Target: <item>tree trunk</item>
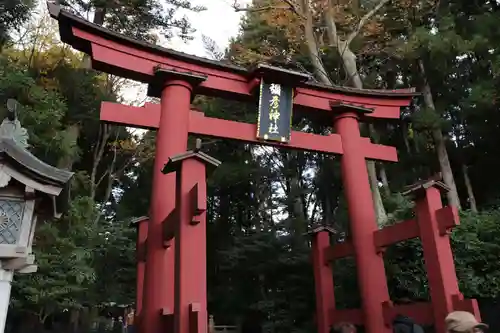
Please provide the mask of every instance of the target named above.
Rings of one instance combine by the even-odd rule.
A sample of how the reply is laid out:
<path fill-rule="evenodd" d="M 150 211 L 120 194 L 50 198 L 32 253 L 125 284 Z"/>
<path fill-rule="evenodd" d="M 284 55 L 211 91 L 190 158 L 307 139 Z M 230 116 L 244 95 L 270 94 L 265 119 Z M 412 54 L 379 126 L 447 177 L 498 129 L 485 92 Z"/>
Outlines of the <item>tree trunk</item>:
<path fill-rule="evenodd" d="M 468 167 L 464 164 L 462 164 L 462 170 L 465 184 L 467 191 L 470 207 L 471 211 L 475 213 L 479 213 L 478 212 L 476 201 L 474 194 L 473 189 L 468 172 Z"/>
<path fill-rule="evenodd" d="M 93 154 L 92 169 L 90 175 L 90 197 L 95 203 L 95 197 L 97 189 L 103 179 L 104 175 L 98 181 L 97 177 L 98 167 L 99 166 L 105 151 L 106 146 L 108 142 L 110 135 L 110 130 L 109 125 L 105 124 L 100 124 L 99 130 L 96 144 L 93 150 Z M 115 139 L 114 146 L 115 150 L 118 143 Z"/>
<path fill-rule="evenodd" d="M 408 138 L 408 128 L 404 122 L 402 122 L 402 127 L 401 125 L 402 131 L 403 139 L 408 155 L 411 155 L 411 149 L 410 144 Z"/>
<path fill-rule="evenodd" d="M 420 145 L 418 139 L 418 137 L 419 133 L 414 130 L 413 133 L 413 140 L 415 152 L 416 154 L 420 154 L 421 152 Z"/>
<path fill-rule="evenodd" d="M 307 220 L 303 213 L 304 212 L 303 201 L 301 200 L 302 192 L 303 192 L 299 181 L 298 176 L 293 176 L 289 181 L 288 206 L 288 212 L 291 230 L 293 235 L 293 242 L 296 248 L 300 248 L 304 245 L 305 241 L 303 235 L 307 230 Z"/>
<path fill-rule="evenodd" d="M 461 207 L 459 198 L 453 174 L 446 147 L 446 144 L 444 136 L 440 128 L 434 128 L 431 133 L 435 144 L 435 148 L 437 155 L 444 182 L 450 189 L 450 190 L 447 194 L 448 203 L 460 209 Z M 430 86 L 428 82 L 423 61 L 421 60 L 417 60 L 422 78 L 422 89 L 425 105 L 427 108 L 435 112 L 436 110 Z"/>
<path fill-rule="evenodd" d="M 363 88 L 361 77 L 357 69 L 356 56 L 349 47 L 349 44 L 359 31 L 359 29 L 353 31 L 352 38 L 349 38 L 345 41 L 338 38 L 336 24 L 333 18 L 334 14 L 332 3 L 330 1 L 327 6 L 328 10 L 325 10 L 324 15 L 329 37 L 330 46 L 335 46 L 338 53 L 341 59 L 346 72 L 353 86 L 359 89 Z M 317 41 L 316 39 L 313 21 L 313 11 L 309 0 L 300 0 L 299 5 L 302 12 L 304 33 L 310 59 L 315 71 L 317 78 L 323 83 L 327 85 L 333 85 L 322 62 Z M 383 224 L 387 219 L 387 215 L 382 200 L 378 183 L 376 168 L 374 161 L 367 161 L 367 167 L 377 219 L 379 225 Z M 386 0 L 381 0 L 375 7 L 360 20 L 360 26 L 382 6 L 388 1 Z"/>
<path fill-rule="evenodd" d="M 69 143 L 71 153 L 65 155 L 58 161 L 57 166 L 58 168 L 63 169 L 69 170 L 71 171 L 77 155 L 78 143 L 80 132 L 80 126 L 78 123 L 70 124 L 67 130 L 67 139 Z"/>
<path fill-rule="evenodd" d="M 78 147 L 77 143 L 80 133 L 80 129 L 79 124 L 75 123 L 68 128 L 69 136 L 68 140 L 70 141 L 71 149 L 77 149 Z M 76 154 L 71 154 L 71 156 L 66 156 L 61 159 L 58 163 L 58 167 L 64 169 L 71 170 L 74 163 Z M 105 8 L 96 8 L 93 23 L 102 26 L 104 22 L 104 19 L 106 11 Z M 91 63 L 89 55 L 84 54 L 82 62 L 82 68 L 89 69 L 91 68 Z M 56 0 L 57 5 L 62 2 L 60 0 Z"/>
<path fill-rule="evenodd" d="M 72 333 L 76 333 L 78 332 L 79 324 L 80 311 L 77 309 L 73 309 L 71 310 L 70 321 L 70 329 Z"/>
<path fill-rule="evenodd" d="M 93 307 L 85 307 L 82 311 L 82 318 L 83 316 L 82 325 L 82 331 L 85 332 L 96 331 L 98 327 L 98 309 L 99 308 L 91 306 Z"/>
<path fill-rule="evenodd" d="M 317 78 L 324 84 L 329 85 L 333 85 L 325 69 L 320 57 L 319 50 L 314 32 L 313 25 L 313 19 L 311 10 L 309 10 L 309 5 L 308 1 L 302 0 L 301 6 L 303 10 L 305 17 L 304 29 L 306 41 L 307 49 L 308 47 L 309 58 L 312 64 Z"/>
<path fill-rule="evenodd" d="M 102 26 L 104 22 L 106 12 L 106 8 L 97 8 L 96 7 L 94 16 L 93 23 L 97 25 Z M 91 59 L 89 55 L 88 54 L 84 54 L 82 62 L 82 67 L 86 69 L 90 69 L 92 68 Z"/>
<path fill-rule="evenodd" d="M 367 161 L 367 166 L 370 182 L 375 210 L 378 224 L 381 225 L 387 221 L 387 214 L 381 197 L 375 162 L 373 161 Z M 363 89 L 363 84 L 359 73 L 357 69 L 356 58 L 355 54 L 350 50 L 349 45 L 341 41 L 339 44 L 338 50 L 342 60 L 344 68 L 354 87 L 358 89 Z M 369 131 L 371 135 L 376 135 L 375 130 L 373 126 L 369 126 Z"/>
<path fill-rule="evenodd" d="M 388 180 L 386 170 L 383 164 L 379 164 L 379 173 L 381 181 L 383 185 L 383 187 L 382 187 L 386 196 L 390 196 L 390 189 Z"/>

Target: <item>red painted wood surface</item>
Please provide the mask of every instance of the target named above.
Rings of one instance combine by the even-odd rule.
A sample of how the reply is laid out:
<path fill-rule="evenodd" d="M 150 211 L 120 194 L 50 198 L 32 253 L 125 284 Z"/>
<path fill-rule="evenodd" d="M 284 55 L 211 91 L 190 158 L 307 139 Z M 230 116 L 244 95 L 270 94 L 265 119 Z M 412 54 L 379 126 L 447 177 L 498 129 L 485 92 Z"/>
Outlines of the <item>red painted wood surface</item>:
<path fill-rule="evenodd" d="M 326 248 L 330 247 L 330 233 L 327 231 L 321 231 L 313 235 L 312 244 L 312 259 L 314 274 L 316 305 L 316 313 L 318 329 L 318 333 L 329 333 L 331 324 L 330 311 L 335 308 L 335 302 L 333 278 L 332 270 L 329 263 L 325 263 L 324 253 Z"/>
<path fill-rule="evenodd" d="M 455 310 L 458 302 L 454 302 L 454 299 L 461 296 L 458 285 L 452 251 L 448 234 L 443 234 L 438 219 L 438 212 L 443 211 L 441 197 L 439 189 L 435 187 L 431 187 L 424 190 L 426 195 L 416 201 L 416 211 L 424 255 L 424 259 L 429 285 L 429 291 L 433 305 L 433 312 L 435 328 L 436 332 L 445 333 L 446 329 L 444 325 L 444 319 L 448 313 Z M 453 215 L 447 214 L 453 218 Z"/>
<path fill-rule="evenodd" d="M 373 203 L 365 157 L 359 140 L 360 134 L 357 115 L 353 113 L 346 113 L 335 119 L 334 125 L 337 133 L 341 136 L 344 150 L 341 161 L 341 167 L 344 192 L 348 207 L 352 242 L 356 255 L 356 261 L 358 281 L 362 302 L 362 308 L 364 315 L 364 323 L 368 333 L 388 333 L 392 330 L 384 324 L 382 304 L 390 300 L 388 290 L 383 258 L 374 248 L 374 234 L 378 229 Z"/>
<path fill-rule="evenodd" d="M 179 210 L 179 219 L 176 223 L 175 244 L 176 262 L 180 264 L 175 269 L 174 333 L 206 333 L 208 322 L 207 310 L 206 235 L 206 211 L 200 211 L 197 217 L 198 224 L 192 224 L 194 202 L 191 194 L 194 187 L 206 188 L 206 178 L 205 165 L 199 159 L 192 158 L 182 161 L 181 171 L 176 173 L 177 177 L 177 185 L 176 199 Z M 203 196 L 202 200 L 206 202 L 206 191 L 198 191 Z"/>
<path fill-rule="evenodd" d="M 223 68 L 210 68 L 184 60 L 173 59 L 167 56 L 151 53 L 133 46 L 124 45 L 98 36 L 73 26 L 72 33 L 76 40 L 81 43 L 83 41 L 89 44 L 94 62 L 93 67 L 109 73 L 148 83 L 153 75 L 153 69 L 159 65 L 164 68 L 207 75 L 208 79 L 197 88 L 197 93 L 205 95 L 233 99 L 248 100 L 253 98 L 253 94 L 250 90 L 248 73 L 243 72 L 239 73 Z M 391 97 L 383 96 L 371 96 L 367 93 L 364 97 L 361 93 L 350 95 L 324 90 L 306 87 L 297 87 L 294 102 L 296 106 L 311 109 L 331 111 L 330 101 L 341 101 L 375 108 L 374 112 L 365 116 L 372 118 L 399 119 L 400 115 L 400 108 L 410 103 L 412 96 L 399 96 L 395 94 Z"/>
<path fill-rule="evenodd" d="M 163 91 L 161 101 L 161 113 L 156 140 L 156 151 L 153 175 L 150 223 L 148 227 L 148 245 L 143 303 L 143 311 L 141 323 L 141 332 L 162 333 L 162 320 L 160 314 L 163 308 L 174 309 L 174 252 L 175 240 L 170 240 L 171 247 L 165 247 L 163 241 L 163 220 L 176 208 L 175 196 L 176 180 L 174 174 L 163 175 L 162 170 L 169 157 L 185 152 L 187 148 L 190 103 L 191 97 L 191 87 L 184 81 L 169 81 Z"/>
<path fill-rule="evenodd" d="M 408 92 L 380 92 L 320 86 L 312 83 L 298 83 L 295 88 L 294 107 L 299 111 L 331 116 L 337 134 L 323 136 L 293 131 L 291 143 L 277 146 L 342 155 L 341 166 L 351 226 L 351 241 L 330 248 L 324 241 L 316 242 L 313 249 L 317 299 L 319 331 L 325 333 L 329 325 L 343 320 L 365 325 L 367 333 L 389 333 L 392 317 L 397 313 L 407 314 L 422 324 L 434 322 L 438 333 L 444 333 L 443 320 L 447 312 L 456 309 L 467 309 L 479 317 L 475 300 L 465 300 L 459 291 L 447 232 L 458 223 L 456 208 L 442 208 L 438 190 L 433 187 L 426 189 L 426 195 L 417 199 L 416 212 L 417 218 L 379 231 L 376 224 L 365 159 L 397 161 L 395 148 L 371 144 L 367 138 L 360 137 L 358 116 L 343 109 L 332 109 L 332 102 L 339 101 L 372 109 L 361 116 L 363 121 L 375 118 L 399 119 L 400 107 L 408 105 L 413 95 Z M 183 174 L 177 187 L 179 216 L 174 226 L 175 240 L 168 249 L 163 246 L 162 223 L 176 205 L 174 175 L 162 175 L 161 170 L 168 157 L 185 152 L 188 134 L 210 136 L 263 144 L 255 139 L 256 125 L 210 118 L 190 109 L 191 90 L 185 81 L 169 81 L 161 95 L 161 106 L 149 104 L 143 109 L 104 103 L 101 116 L 102 120 L 130 126 L 158 129 L 150 223 L 148 229 L 148 245 L 143 306 L 143 333 L 160 333 L 166 329 L 162 326 L 160 312 L 164 311 L 170 332 L 173 312 L 175 333 L 206 333 L 206 287 L 205 212 L 200 212 L 198 223 L 192 224 L 193 210 L 189 202 L 189 194 L 195 184 L 205 186 L 204 172 L 194 171 L 201 166 L 188 159 L 182 166 Z M 171 70 L 201 74 L 208 77 L 194 92 L 198 94 L 247 101 L 255 100 L 255 88 L 261 78 L 246 69 L 190 56 L 137 42 L 115 34 L 50 5 L 51 16 L 58 18 L 62 41 L 90 55 L 93 67 L 106 72 L 151 84 L 156 66 Z M 389 299 L 385 271 L 382 258 L 384 248 L 390 244 L 417 236 L 421 237 L 429 280 L 432 304 L 423 303 L 393 306 Z M 337 310 L 334 305 L 333 282 L 325 283 L 331 273 L 324 267 L 329 260 L 355 253 L 359 285 L 362 295 L 362 309 Z M 175 297 L 172 272 L 175 266 Z"/>
<path fill-rule="evenodd" d="M 379 252 L 382 252 L 385 247 L 399 242 L 418 237 L 419 233 L 418 225 L 416 220 L 409 220 L 405 221 L 399 222 L 393 225 L 387 226 L 374 232 L 374 249 Z M 348 241 L 343 243 L 333 245 L 326 249 L 325 250 L 325 260 L 330 261 L 354 255 L 354 250 L 352 242 Z"/>
<path fill-rule="evenodd" d="M 190 196 L 191 204 L 192 218 L 190 223 L 194 225 L 195 224 L 201 223 L 204 215 L 203 214 L 207 209 L 207 201 L 206 186 L 203 186 L 196 184 L 191 190 L 189 194 Z"/>
<path fill-rule="evenodd" d="M 137 221 L 137 234 L 136 251 L 138 256 L 137 260 L 136 285 L 136 303 L 135 310 L 136 318 L 140 318 L 142 310 L 143 293 L 144 283 L 145 257 L 147 237 L 148 227 L 148 218 L 143 220 Z"/>
<path fill-rule="evenodd" d="M 377 251 L 382 252 L 387 246 L 410 239 L 420 237 L 420 232 L 417 220 L 413 219 L 395 223 L 395 224 L 385 227 L 376 231 L 374 235 L 374 244 Z M 458 210 L 454 207 L 449 206 L 439 209 L 436 213 L 437 220 L 440 234 L 445 235 L 450 229 L 459 224 L 458 217 Z M 354 249 L 351 242 L 348 241 L 336 244 L 325 249 L 325 259 L 329 262 L 338 259 L 355 255 L 354 254 Z"/>
<path fill-rule="evenodd" d="M 414 319 L 419 325 L 435 325 L 436 332 L 445 333 L 444 318 L 449 312 L 458 310 L 472 312 L 480 322 L 480 315 L 476 299 L 465 299 L 459 290 L 449 238 L 449 230 L 459 224 L 457 208 L 450 206 L 442 207 L 441 196 L 438 187 L 432 187 L 418 188 L 415 192 L 416 196 L 415 219 L 400 222 L 373 232 L 373 252 L 382 254 L 385 247 L 412 238 L 420 237 L 422 244 L 431 297 L 431 303 L 418 303 L 399 305 L 394 305 L 389 300 L 382 303 L 383 320 L 386 327 L 390 327 L 394 318 L 397 314 L 405 315 Z M 347 309 L 339 310 L 331 305 L 329 315 L 331 325 L 346 321 L 361 325 L 373 325 L 366 322 L 369 318 L 365 312 L 368 305 L 363 298 L 363 309 Z M 320 264 L 324 265 L 336 259 L 351 256 L 357 253 L 359 258 L 359 247 L 354 246 L 359 238 L 353 235 L 353 240 L 323 248 L 323 260 Z M 372 285 L 380 286 L 382 275 L 385 280 L 385 274 L 372 274 Z M 368 281 L 363 273 L 358 273 L 358 278 Z M 315 270 L 319 269 L 318 264 L 314 262 Z M 351 216 L 351 223 L 355 222 Z M 369 249 L 364 250 L 367 254 Z M 362 297 L 366 297 L 364 292 Z"/>
<path fill-rule="evenodd" d="M 258 83 L 259 79 L 253 71 L 240 67 L 189 55 L 134 40 L 100 27 L 64 10 L 54 4 L 48 4 L 49 12 L 51 16 L 59 21 L 59 28 L 62 41 L 91 56 L 93 68 L 112 74 L 147 83 L 151 82 L 154 69 L 159 66 L 166 69 L 171 69 L 181 72 L 189 72 L 206 75 L 207 79 L 197 90 L 197 94 L 203 94 L 231 99 L 249 100 L 255 98 L 252 90 Z M 415 94 L 412 90 L 407 89 L 384 91 L 325 86 L 320 85 L 309 82 L 302 82 L 296 89 L 295 105 L 310 110 L 315 110 L 331 111 L 330 103 L 335 100 L 374 108 L 374 112 L 366 116 L 373 118 L 398 119 L 400 115 L 400 107 L 408 105 Z"/>
<path fill-rule="evenodd" d="M 250 143 L 268 145 L 279 147 L 320 152 L 320 153 L 339 154 L 343 153 L 340 134 L 332 134 L 327 136 L 296 131 L 292 131 L 291 139 L 289 143 L 285 144 L 273 142 L 264 142 L 256 139 L 257 125 L 244 123 L 233 121 L 207 117 L 202 113 L 191 109 L 189 121 L 189 133 L 199 135 L 237 140 Z M 101 120 L 106 122 L 141 128 L 152 129 L 157 129 L 159 125 L 160 112 L 160 108 L 158 104 L 147 103 L 142 107 L 127 106 L 122 104 L 107 102 L 103 102 L 101 106 Z M 363 149 L 363 154 L 369 159 L 391 162 L 397 162 L 397 150 L 393 147 L 370 143 L 370 138 L 360 138 L 361 142 L 360 145 Z"/>

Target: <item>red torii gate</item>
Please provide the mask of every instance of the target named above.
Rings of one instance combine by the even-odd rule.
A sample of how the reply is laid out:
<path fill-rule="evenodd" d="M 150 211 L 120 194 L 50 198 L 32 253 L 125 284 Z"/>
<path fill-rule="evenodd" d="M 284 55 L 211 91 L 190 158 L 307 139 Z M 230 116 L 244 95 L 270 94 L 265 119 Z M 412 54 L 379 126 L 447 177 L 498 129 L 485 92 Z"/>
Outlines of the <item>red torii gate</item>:
<path fill-rule="evenodd" d="M 414 94 L 413 90 L 386 91 L 364 90 L 325 86 L 309 82 L 309 76 L 294 72 L 263 65 L 252 71 L 243 68 L 193 56 L 130 39 L 84 20 L 49 3 L 49 14 L 58 21 L 62 41 L 91 56 L 93 68 L 112 74 L 147 83 L 149 96 L 160 97 L 161 103 L 135 107 L 111 103 L 102 103 L 101 120 L 105 122 L 157 130 L 152 200 L 147 228 L 147 237 L 138 250 L 147 258 L 144 271 L 143 302 L 138 298 L 138 311 L 141 333 L 160 333 L 165 329 L 179 333 L 207 333 L 205 222 L 206 198 L 205 163 L 217 165 L 217 161 L 195 150 L 186 154 L 188 134 L 234 139 L 251 143 L 268 144 L 290 148 L 342 155 L 341 164 L 344 185 L 351 223 L 352 243 L 335 246 L 336 251 L 326 244 L 325 236 L 318 236 L 322 241 L 314 241 L 316 286 L 318 327 L 319 333 L 327 333 L 330 325 L 338 321 L 351 320 L 364 325 L 369 333 L 390 332 L 387 307 L 390 303 L 383 261 L 376 239 L 383 238 L 377 227 L 365 159 L 394 162 L 398 157 L 395 148 L 371 143 L 369 139 L 360 136 L 359 122 L 377 119 L 399 119 L 401 107 L 409 105 Z M 331 122 L 336 130 L 335 134 L 321 135 L 292 131 L 281 139 L 287 143 L 263 141 L 256 138 L 257 125 L 205 117 L 203 113 L 191 109 L 191 100 L 194 94 L 222 97 L 233 100 L 256 101 L 256 88 L 267 81 L 293 88 L 293 100 L 294 112 L 306 112 L 327 122 Z M 363 302 L 361 312 L 335 311 L 333 289 L 325 281 L 325 262 L 339 256 L 343 246 L 345 255 L 355 254 L 359 284 Z M 444 319 L 443 314 L 449 307 L 447 303 L 434 310 L 436 320 Z M 396 229 L 381 232 L 389 239 L 405 239 L 395 235 Z M 435 259 L 432 265 L 450 265 L 448 255 L 446 264 Z M 435 254 L 440 246 L 433 244 Z M 433 212 L 428 217 L 433 221 Z M 437 285 L 436 290 L 445 288 Z"/>
<path fill-rule="evenodd" d="M 471 312 L 476 316 L 477 320 L 481 320 L 478 305 L 476 299 L 465 299 L 459 290 L 450 242 L 449 234 L 452 228 L 459 224 L 459 217 L 456 207 L 450 206 L 442 207 L 441 193 L 451 190 L 441 182 L 434 179 L 426 181 L 421 181 L 407 187 L 403 194 L 411 196 L 415 201 L 415 218 L 387 226 L 374 232 L 371 245 L 376 253 L 382 255 L 387 247 L 393 244 L 414 238 L 420 238 L 422 246 L 429 287 L 431 302 L 423 302 L 394 305 L 390 300 L 382 303 L 383 320 L 386 327 L 390 327 L 395 316 L 399 314 L 409 316 L 421 325 L 434 325 L 435 332 L 446 333 L 444 319 L 449 312 L 458 310 Z M 312 237 L 312 255 L 316 290 L 317 318 L 320 333 L 327 333 L 330 326 L 338 322 L 340 317 L 344 321 L 360 325 L 364 324 L 363 315 L 363 310 L 355 309 L 337 309 L 335 303 L 334 288 L 332 272 L 329 265 L 333 260 L 355 255 L 356 249 L 353 242 L 349 241 L 334 245 L 330 245 L 330 235 L 336 231 L 328 227 L 322 226 L 308 232 Z M 373 276 L 373 286 L 377 287 L 380 282 L 379 277 Z"/>

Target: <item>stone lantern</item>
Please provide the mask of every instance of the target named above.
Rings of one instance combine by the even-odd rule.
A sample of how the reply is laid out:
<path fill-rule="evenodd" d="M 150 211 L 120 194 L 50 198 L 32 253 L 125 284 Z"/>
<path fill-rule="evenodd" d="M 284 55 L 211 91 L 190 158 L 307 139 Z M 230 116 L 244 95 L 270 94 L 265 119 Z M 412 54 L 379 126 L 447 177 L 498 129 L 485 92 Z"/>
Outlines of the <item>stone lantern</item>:
<path fill-rule="evenodd" d="M 64 203 L 67 201 L 67 186 L 74 173 L 55 168 L 43 162 L 28 151 L 28 133 L 21 125 L 17 117 L 17 101 L 10 99 L 7 103 L 8 115 L 0 125 L 0 333 L 4 331 L 10 297 L 11 282 L 14 272 L 23 273 L 31 273 L 36 272 L 37 268 L 32 250 L 32 245 L 37 218 L 45 219 L 60 218 Z"/>

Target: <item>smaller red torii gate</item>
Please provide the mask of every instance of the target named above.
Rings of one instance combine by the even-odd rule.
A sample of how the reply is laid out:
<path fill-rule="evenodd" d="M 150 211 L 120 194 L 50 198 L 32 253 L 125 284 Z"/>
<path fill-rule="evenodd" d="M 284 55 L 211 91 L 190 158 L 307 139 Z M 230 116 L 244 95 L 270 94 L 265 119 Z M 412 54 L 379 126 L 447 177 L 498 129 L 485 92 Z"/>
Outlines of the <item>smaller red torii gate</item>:
<path fill-rule="evenodd" d="M 442 207 L 441 192 L 446 192 L 450 189 L 441 182 L 436 180 L 420 181 L 406 189 L 403 193 L 415 200 L 415 218 L 394 224 L 375 231 L 373 236 L 373 250 L 382 256 L 387 247 L 396 243 L 415 238 L 421 238 L 426 271 L 429 283 L 429 290 L 432 302 L 423 302 L 400 305 L 395 305 L 390 301 L 383 302 L 382 306 L 384 323 L 387 327 L 391 326 L 392 321 L 396 315 L 403 314 L 412 318 L 421 325 L 435 325 L 435 332 L 446 332 L 443 318 L 450 312 L 458 310 L 472 312 L 480 321 L 480 313 L 476 299 L 465 299 L 459 290 L 449 235 L 452 228 L 459 224 L 459 216 L 456 207 L 450 206 Z M 322 226 L 307 233 L 312 236 L 312 255 L 314 271 L 316 294 L 317 317 L 319 332 L 327 333 L 330 326 L 338 322 L 337 318 L 359 325 L 363 325 L 363 310 L 357 309 L 340 310 L 336 308 L 335 301 L 333 277 L 330 265 L 334 260 L 355 255 L 355 249 L 352 242 L 348 241 L 338 244 L 331 245 L 330 235 L 335 234 L 335 230 Z M 378 279 L 374 276 L 373 286 L 378 286 Z"/>
<path fill-rule="evenodd" d="M 389 241 L 404 239 L 394 231 L 378 231 L 366 163 L 367 159 L 389 162 L 397 161 L 396 148 L 371 143 L 369 138 L 361 137 L 359 126 L 361 121 L 399 119 L 401 107 L 408 106 L 415 94 L 412 90 L 379 91 L 325 86 L 313 83 L 308 75 L 261 64 L 252 70 L 192 56 L 139 41 L 114 33 L 63 10 L 57 5 L 48 3 L 50 15 L 58 21 L 61 40 L 90 56 L 94 69 L 148 84 L 148 96 L 161 98 L 160 104 L 146 104 L 143 108 L 103 102 L 100 120 L 110 123 L 157 130 L 152 196 L 146 237 L 142 232 L 139 252 L 145 260 L 142 297 L 138 291 L 140 333 L 172 332 L 177 333 L 207 333 L 206 286 L 206 187 L 205 164 L 217 165 L 217 161 L 197 151 L 186 152 L 188 134 L 231 139 L 254 143 L 341 155 L 342 178 L 349 211 L 352 242 L 330 248 L 325 235 L 318 236 L 313 250 L 316 273 L 326 274 L 329 260 L 344 255 L 354 254 L 357 266 L 358 282 L 362 297 L 362 310 L 335 311 L 332 287 L 320 281 L 316 292 L 319 333 L 326 333 L 333 323 L 350 320 L 364 325 L 368 333 L 390 333 L 390 317 L 395 313 L 386 311 L 390 302 L 381 247 Z M 191 100 L 196 94 L 250 102 L 259 102 L 259 124 L 247 124 L 208 117 L 191 108 Z M 333 126 L 336 133 L 322 135 L 292 131 L 289 121 L 292 111 L 313 117 Z M 441 270 L 451 270 L 453 259 L 446 254 L 445 243 L 436 243 L 436 229 L 425 228 L 419 223 L 420 232 L 407 237 L 419 236 L 434 242 L 430 265 L 440 265 Z M 443 313 L 451 307 L 433 297 L 444 294 L 431 291 L 435 323 L 444 320 Z M 434 212 L 427 206 L 417 213 L 435 224 Z M 272 104 L 262 107 L 263 96 L 272 97 Z M 442 290 L 436 278 L 433 290 Z M 456 284 L 456 278 L 447 273 L 448 279 Z M 437 209 L 437 202 L 434 198 L 432 207 Z M 399 308 L 404 314 L 409 309 Z M 403 229 L 415 226 L 409 223 Z M 267 122 L 269 129 L 261 127 Z M 172 164 L 178 165 L 171 171 Z"/>

